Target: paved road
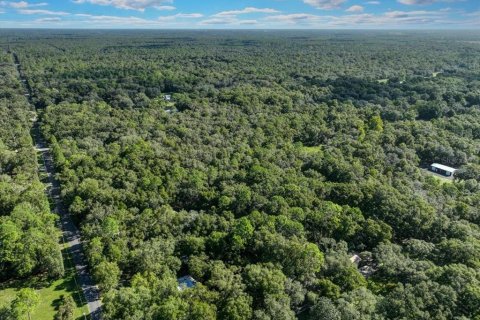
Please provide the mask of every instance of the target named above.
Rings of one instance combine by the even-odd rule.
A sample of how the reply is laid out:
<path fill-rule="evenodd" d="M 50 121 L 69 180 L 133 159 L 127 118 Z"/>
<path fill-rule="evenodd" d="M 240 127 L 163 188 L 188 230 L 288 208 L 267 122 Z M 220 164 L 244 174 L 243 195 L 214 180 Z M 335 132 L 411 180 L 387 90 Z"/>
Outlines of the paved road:
<path fill-rule="evenodd" d="M 39 127 L 39 121 L 34 123 L 33 136 L 36 144 L 36 148 L 42 156 L 44 165 L 41 169 L 45 171 L 48 176 L 50 185 L 49 190 L 49 195 L 53 200 L 55 205 L 54 212 L 60 216 L 60 222 L 64 240 L 67 246 L 77 273 L 77 281 L 83 292 L 89 308 L 90 314 L 92 320 L 101 319 L 101 302 L 98 289 L 95 285 L 92 278 L 89 274 L 81 240 L 80 232 L 76 227 L 61 200 L 60 193 L 61 195 L 60 183 L 55 177 L 55 169 L 51 153 L 45 141 L 41 135 Z"/>
<path fill-rule="evenodd" d="M 55 177 L 55 169 L 52 156 L 47 144 L 42 135 L 40 129 L 40 122 L 36 115 L 31 137 L 34 139 L 36 149 L 43 159 L 43 164 L 40 165 L 40 171 L 44 171 L 48 175 L 49 183 L 48 194 L 52 199 L 55 205 L 54 212 L 60 216 L 60 223 L 64 240 L 76 270 L 77 274 L 77 283 L 81 288 L 87 302 L 90 313 L 91 320 L 101 320 L 101 302 L 98 288 L 96 287 L 87 267 L 87 261 L 85 256 L 79 231 L 75 225 L 68 211 L 63 204 L 61 198 L 61 190 L 59 181 Z M 14 53 L 14 57 L 21 80 L 25 80 L 17 57 Z M 25 90 L 29 95 L 29 100 L 31 104 L 31 90 L 23 81 Z"/>

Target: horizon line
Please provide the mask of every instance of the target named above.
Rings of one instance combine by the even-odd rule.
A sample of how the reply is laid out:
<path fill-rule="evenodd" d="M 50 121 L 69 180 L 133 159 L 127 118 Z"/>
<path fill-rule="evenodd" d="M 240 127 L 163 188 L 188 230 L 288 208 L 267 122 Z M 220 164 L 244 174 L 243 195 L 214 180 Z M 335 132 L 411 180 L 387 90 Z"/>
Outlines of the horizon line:
<path fill-rule="evenodd" d="M 122 30 L 126 31 L 131 30 L 142 31 L 480 31 L 480 28 L 366 28 L 362 29 L 356 28 L 286 28 L 127 28 L 72 28 L 63 28 L 41 27 L 0 27 L 0 30 L 73 30 L 86 31 L 91 30 L 114 31 Z"/>

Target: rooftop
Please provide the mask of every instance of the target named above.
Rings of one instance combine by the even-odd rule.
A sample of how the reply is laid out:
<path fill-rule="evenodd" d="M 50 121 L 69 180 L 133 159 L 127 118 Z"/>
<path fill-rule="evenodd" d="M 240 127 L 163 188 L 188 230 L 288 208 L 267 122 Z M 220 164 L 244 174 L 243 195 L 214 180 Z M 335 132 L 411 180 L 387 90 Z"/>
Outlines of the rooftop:
<path fill-rule="evenodd" d="M 455 172 L 457 169 L 451 167 L 436 163 L 434 163 L 430 166 L 449 172 Z"/>
<path fill-rule="evenodd" d="M 189 276 L 185 276 L 177 279 L 178 283 L 178 290 L 182 291 L 183 290 L 187 288 L 190 288 L 195 287 L 196 283 L 196 281 L 193 277 Z"/>
<path fill-rule="evenodd" d="M 354 255 L 350 257 L 350 260 L 352 263 L 359 264 L 360 260 L 361 262 L 362 260 L 359 255 L 355 254 Z"/>

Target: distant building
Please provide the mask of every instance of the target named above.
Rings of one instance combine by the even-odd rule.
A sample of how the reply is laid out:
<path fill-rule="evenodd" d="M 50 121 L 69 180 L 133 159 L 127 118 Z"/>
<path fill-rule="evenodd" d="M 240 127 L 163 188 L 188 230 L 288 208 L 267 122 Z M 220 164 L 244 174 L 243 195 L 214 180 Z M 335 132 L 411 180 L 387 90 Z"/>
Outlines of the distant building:
<path fill-rule="evenodd" d="M 179 291 L 183 291 L 184 289 L 191 288 L 195 287 L 196 283 L 196 280 L 192 277 L 188 275 L 177 279 L 178 283 L 178 287 L 177 287 Z"/>
<path fill-rule="evenodd" d="M 367 278 L 374 274 L 377 270 L 377 266 L 373 259 L 372 254 L 369 252 L 363 252 L 359 254 L 354 254 L 348 259 L 352 262 L 351 263 L 355 264 L 359 272 L 366 278 Z"/>
<path fill-rule="evenodd" d="M 457 169 L 440 164 L 436 163 L 433 163 L 430 167 L 430 171 L 434 172 L 441 175 L 448 177 L 452 177 L 454 174 L 458 169 Z"/>
<path fill-rule="evenodd" d="M 350 260 L 353 264 L 354 263 L 358 265 L 362 260 L 359 255 L 356 254 L 354 255 L 351 257 L 350 256 Z"/>
<path fill-rule="evenodd" d="M 164 95 L 164 100 L 167 101 L 171 101 L 172 100 L 172 96 L 170 95 Z"/>
<path fill-rule="evenodd" d="M 359 272 L 366 278 L 367 278 L 374 274 L 377 270 L 374 266 L 368 265 L 366 265 L 359 268 Z"/>

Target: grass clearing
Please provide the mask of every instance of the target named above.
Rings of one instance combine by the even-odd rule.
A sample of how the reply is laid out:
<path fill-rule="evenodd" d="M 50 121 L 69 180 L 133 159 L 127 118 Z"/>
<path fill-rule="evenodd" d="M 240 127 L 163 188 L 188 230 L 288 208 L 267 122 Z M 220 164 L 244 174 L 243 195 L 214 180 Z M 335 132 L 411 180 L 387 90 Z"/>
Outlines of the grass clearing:
<path fill-rule="evenodd" d="M 320 146 L 302 146 L 301 148 L 300 146 L 300 151 L 307 154 L 317 153 L 322 151 L 322 147 Z"/>
<path fill-rule="evenodd" d="M 442 183 L 453 183 L 454 181 L 453 179 L 446 177 L 443 176 L 433 172 L 427 169 L 421 169 L 425 172 L 431 177 L 441 182 Z"/>
<path fill-rule="evenodd" d="M 438 180 L 442 182 L 443 183 L 453 183 L 454 180 L 446 177 L 442 177 L 435 174 L 432 174 L 432 178 L 433 177 Z"/>
<path fill-rule="evenodd" d="M 85 319 L 84 314 L 88 315 L 88 310 L 82 293 L 76 284 L 75 279 L 75 271 L 64 249 L 63 249 L 65 269 L 65 276 L 61 279 L 51 281 L 41 276 L 36 276 L 25 279 L 15 280 L 3 283 L 0 283 L 0 308 L 5 307 L 9 307 L 11 302 L 14 300 L 18 291 L 23 288 L 34 288 L 38 294 L 40 299 L 39 305 L 35 309 L 32 314 L 32 319 L 39 320 L 53 320 L 62 296 L 72 296 L 76 303 L 76 308 L 74 313 L 75 319 L 80 320 Z"/>

